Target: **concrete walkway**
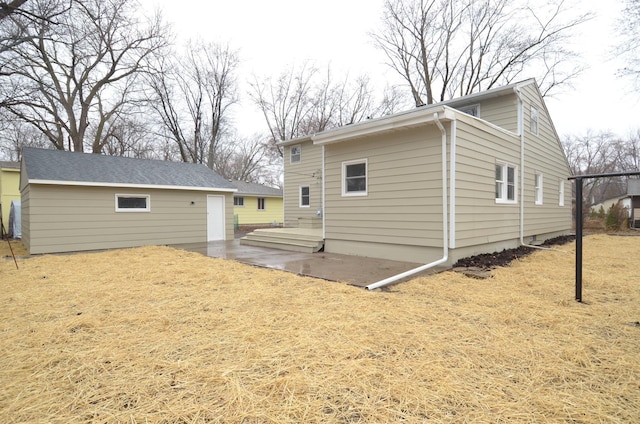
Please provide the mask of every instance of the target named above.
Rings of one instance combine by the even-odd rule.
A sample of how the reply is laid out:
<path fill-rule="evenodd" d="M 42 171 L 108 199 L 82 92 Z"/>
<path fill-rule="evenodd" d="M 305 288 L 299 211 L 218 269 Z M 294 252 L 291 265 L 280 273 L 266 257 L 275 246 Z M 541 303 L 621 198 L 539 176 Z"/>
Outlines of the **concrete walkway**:
<path fill-rule="evenodd" d="M 314 277 L 332 281 L 342 282 L 360 287 L 364 287 L 381 280 L 409 270 L 421 265 L 421 264 L 352 256 L 320 252 L 316 253 L 299 253 L 261 247 L 242 245 L 236 240 L 174 245 L 172 247 L 200 253 L 207 256 L 228 259 L 256 266 L 287 271 L 299 275 Z M 435 270 L 429 270 L 421 275 L 443 271 L 442 267 Z"/>

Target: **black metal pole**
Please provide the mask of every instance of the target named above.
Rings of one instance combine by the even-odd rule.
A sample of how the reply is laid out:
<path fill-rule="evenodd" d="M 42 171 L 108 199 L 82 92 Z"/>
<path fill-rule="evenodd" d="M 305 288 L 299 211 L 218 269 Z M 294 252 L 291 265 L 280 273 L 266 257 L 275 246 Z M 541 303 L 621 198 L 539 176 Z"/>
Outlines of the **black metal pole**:
<path fill-rule="evenodd" d="M 578 302 L 582 302 L 582 242 L 583 230 L 583 200 L 582 196 L 583 188 L 583 179 L 578 177 L 576 180 L 576 255 L 575 262 L 576 260 L 575 277 L 575 297 Z"/>

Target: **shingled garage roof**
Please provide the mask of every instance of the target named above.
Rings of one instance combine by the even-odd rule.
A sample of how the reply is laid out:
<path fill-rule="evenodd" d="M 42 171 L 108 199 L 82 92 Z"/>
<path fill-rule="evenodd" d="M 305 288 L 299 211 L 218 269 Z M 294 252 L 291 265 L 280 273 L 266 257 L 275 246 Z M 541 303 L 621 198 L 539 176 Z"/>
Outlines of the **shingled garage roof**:
<path fill-rule="evenodd" d="M 238 189 L 237 196 L 247 196 L 276 197 L 282 197 L 283 193 L 282 189 L 276 188 L 271 187 L 260 184 L 255 183 L 233 180 L 230 182 Z"/>
<path fill-rule="evenodd" d="M 98 186 L 142 187 L 226 191 L 231 192 L 237 189 L 225 179 L 209 169 L 205 165 L 177 162 L 128 158 L 124 157 L 31 148 L 24 148 L 22 154 L 29 183 Z"/>

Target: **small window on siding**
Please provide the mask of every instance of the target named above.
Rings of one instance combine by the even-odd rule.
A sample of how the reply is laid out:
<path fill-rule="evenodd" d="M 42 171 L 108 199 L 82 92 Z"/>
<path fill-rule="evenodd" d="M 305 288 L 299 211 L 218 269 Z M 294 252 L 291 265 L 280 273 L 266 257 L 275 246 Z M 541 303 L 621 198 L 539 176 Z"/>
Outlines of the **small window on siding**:
<path fill-rule="evenodd" d="M 462 112 L 470 115 L 476 117 L 480 117 L 480 106 L 481 105 L 477 104 L 476 105 L 472 105 L 463 107 L 459 109 Z"/>
<path fill-rule="evenodd" d="M 537 107 L 531 106 L 530 113 L 530 132 L 537 135 L 538 133 L 538 127 L 539 115 Z"/>
<path fill-rule="evenodd" d="M 564 180 L 561 180 L 559 183 L 559 206 L 564 206 L 565 188 Z"/>
<path fill-rule="evenodd" d="M 150 212 L 150 195 L 124 194 L 116 194 L 115 199 L 115 212 Z"/>
<path fill-rule="evenodd" d="M 300 145 L 290 146 L 290 163 L 297 163 L 301 162 L 301 147 Z"/>
<path fill-rule="evenodd" d="M 266 199 L 264 198 L 257 198 L 257 209 L 260 211 L 266 210 Z"/>
<path fill-rule="evenodd" d="M 496 203 L 516 203 L 516 167 L 506 163 L 496 163 L 495 170 L 495 197 Z"/>
<path fill-rule="evenodd" d="M 240 207 L 244 207 L 244 197 L 234 197 L 234 206 Z"/>
<path fill-rule="evenodd" d="M 342 196 L 367 196 L 367 160 L 364 159 L 346 162 L 343 162 L 342 167 Z"/>
<path fill-rule="evenodd" d="M 310 187 L 308 186 L 301 186 L 300 189 L 300 204 L 299 202 L 300 207 L 310 207 Z"/>
<path fill-rule="evenodd" d="M 537 205 L 542 205 L 543 203 L 543 175 L 539 173 L 536 173 L 534 177 L 534 182 L 535 204 Z"/>

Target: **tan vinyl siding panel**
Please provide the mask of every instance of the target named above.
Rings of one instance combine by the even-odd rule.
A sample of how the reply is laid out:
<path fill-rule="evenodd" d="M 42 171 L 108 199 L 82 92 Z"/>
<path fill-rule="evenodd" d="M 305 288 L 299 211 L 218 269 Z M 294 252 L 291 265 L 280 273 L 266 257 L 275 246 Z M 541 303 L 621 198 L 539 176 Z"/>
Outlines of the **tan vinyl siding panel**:
<path fill-rule="evenodd" d="M 456 176 L 456 248 L 498 241 L 520 238 L 520 205 L 522 201 L 521 185 L 520 135 L 504 133 L 488 125 L 473 123 L 469 117 L 462 117 L 457 121 Z M 559 182 L 569 176 L 569 170 L 563 153 L 545 107 L 532 84 L 523 88 L 525 143 L 524 190 L 524 236 L 528 238 L 532 236 L 571 230 L 570 185 L 565 182 L 565 207 L 558 206 Z M 517 196 L 515 204 L 496 204 L 495 199 L 495 161 L 506 162 L 517 167 L 516 176 Z M 534 205 L 534 176 L 537 171 L 543 174 L 544 204 Z M 530 131 L 529 110 L 532 103 L 537 107 L 539 115 L 539 134 L 534 136 Z"/>
<path fill-rule="evenodd" d="M 318 210 L 322 209 L 322 147 L 315 145 L 309 140 L 298 144 L 301 148 L 301 161 L 298 163 L 290 163 L 290 146 L 284 146 L 284 200 L 284 217 L 285 227 L 298 227 L 298 218 L 316 218 Z M 300 207 L 300 186 L 309 186 L 310 194 L 310 207 Z"/>
<path fill-rule="evenodd" d="M 491 123 L 512 132 L 518 132 L 518 116 L 517 109 L 518 99 L 515 91 L 498 97 L 480 100 L 472 100 L 467 103 L 462 103 L 462 105 L 455 105 L 454 108 L 461 110 L 473 105 L 479 105 L 480 111 L 478 118 Z"/>
<path fill-rule="evenodd" d="M 502 161 L 519 166 L 519 138 L 514 134 L 507 133 L 484 123 L 473 122 L 469 117 L 461 117 L 456 124 L 456 226 L 455 246 L 460 247 L 488 243 L 518 237 L 519 231 L 519 204 L 497 204 L 495 198 L 495 168 L 496 160 Z"/>
<path fill-rule="evenodd" d="M 121 188 L 35 185 L 30 184 L 30 203 L 28 211 L 30 223 L 30 253 L 41 253 L 74 251 L 151 245 L 205 242 L 207 237 L 207 195 L 221 193 L 174 190 L 162 190 Z M 115 194 L 150 195 L 150 212 L 115 212 Z M 233 195 L 225 193 L 225 232 L 227 239 L 233 239 Z"/>
<path fill-rule="evenodd" d="M 571 229 L 571 186 L 569 182 L 565 181 L 565 192 L 564 207 L 559 207 L 559 188 L 561 180 L 566 180 L 570 175 L 570 169 L 547 110 L 534 86 L 530 85 L 523 88 L 522 97 L 524 108 L 525 152 L 525 215 L 525 236 L 529 237 L 537 234 L 555 231 L 565 231 Z M 537 172 L 543 175 L 543 205 L 535 205 L 534 177 Z M 532 104 L 538 109 L 538 135 L 530 133 L 530 108 Z"/>
<path fill-rule="evenodd" d="M 518 118 L 517 109 L 518 100 L 516 94 L 515 93 L 503 96 L 486 100 L 481 103 L 481 109 L 480 118 L 504 129 L 516 133 L 518 130 Z"/>
<path fill-rule="evenodd" d="M 401 130 L 385 136 L 376 136 L 358 141 L 328 145 L 325 149 L 325 184 L 327 200 L 327 208 L 325 212 L 325 233 L 328 240 L 350 240 L 382 244 L 398 244 L 435 247 L 442 246 L 442 219 L 441 134 L 433 124 L 416 129 Z M 367 159 L 368 196 L 342 197 L 342 163 L 346 161 Z"/>

